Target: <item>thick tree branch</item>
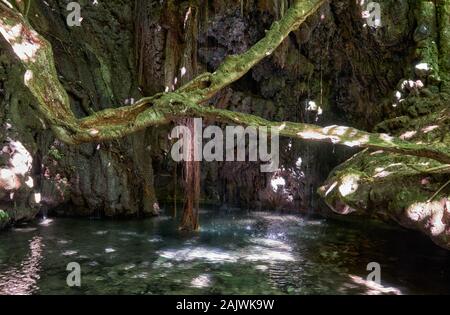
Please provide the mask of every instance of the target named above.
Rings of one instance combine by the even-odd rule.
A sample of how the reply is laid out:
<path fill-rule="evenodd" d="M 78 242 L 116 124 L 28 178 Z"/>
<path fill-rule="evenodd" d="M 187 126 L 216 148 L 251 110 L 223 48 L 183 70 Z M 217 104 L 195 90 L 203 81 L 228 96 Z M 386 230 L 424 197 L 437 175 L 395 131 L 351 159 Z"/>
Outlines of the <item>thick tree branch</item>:
<path fill-rule="evenodd" d="M 82 119 L 77 119 L 71 111 L 68 95 L 58 80 L 51 45 L 35 31 L 19 12 L 0 2 L 0 32 L 11 47 L 14 53 L 25 67 L 24 83 L 36 98 L 40 112 L 44 115 L 59 139 L 71 144 L 115 139 L 152 126 L 167 124 L 181 117 L 202 117 L 217 121 L 252 126 L 261 126 L 276 127 L 283 136 L 308 140 L 334 143 L 349 146 L 378 149 L 434 159 L 443 163 L 450 164 L 450 155 L 446 148 L 434 148 L 429 145 L 420 145 L 381 134 L 373 134 L 347 127 L 333 126 L 323 128 L 313 125 L 288 122 L 272 122 L 253 115 L 218 109 L 212 107 L 200 106 L 222 89 L 239 79 L 261 60 L 272 53 L 291 32 L 297 28 L 327 0 L 297 0 L 280 21 L 274 23 L 264 38 L 243 54 L 235 56 L 229 56 L 216 72 L 202 74 L 175 92 L 161 93 L 151 97 L 144 98 L 132 106 L 104 110 Z"/>

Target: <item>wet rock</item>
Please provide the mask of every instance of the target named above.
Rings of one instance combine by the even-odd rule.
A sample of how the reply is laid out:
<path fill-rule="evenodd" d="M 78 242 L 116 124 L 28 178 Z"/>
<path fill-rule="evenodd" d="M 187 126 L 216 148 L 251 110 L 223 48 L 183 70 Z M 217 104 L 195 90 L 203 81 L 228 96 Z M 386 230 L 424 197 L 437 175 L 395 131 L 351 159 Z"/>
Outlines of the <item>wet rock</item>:
<path fill-rule="evenodd" d="M 414 33 L 413 37 L 415 42 L 420 42 L 428 38 L 431 34 L 431 30 L 429 26 L 425 25 L 421 24 L 423 25 L 419 25 L 414 32 Z"/>
<path fill-rule="evenodd" d="M 384 222 L 393 221 L 407 228 L 421 231 L 437 244 L 450 250 L 450 224 L 448 207 L 450 196 L 448 190 L 442 188 L 448 180 L 445 169 L 441 172 L 425 174 L 421 169 L 425 170 L 442 167 L 439 163 L 428 159 L 391 154 L 381 151 L 376 152 L 361 152 L 334 170 L 325 184 L 319 189 L 319 193 L 334 212 L 341 214 L 350 214 L 355 216 L 376 218 Z M 415 119 L 411 124 L 415 130 L 427 131 L 427 125 L 432 125 L 437 118 L 433 113 L 427 116 Z M 421 132 L 415 134 L 415 142 L 426 137 L 427 141 L 440 140 L 440 135 L 426 134 Z M 399 128 L 396 133 L 405 135 L 407 129 Z M 443 141 L 448 141 L 448 137 L 444 137 Z"/>

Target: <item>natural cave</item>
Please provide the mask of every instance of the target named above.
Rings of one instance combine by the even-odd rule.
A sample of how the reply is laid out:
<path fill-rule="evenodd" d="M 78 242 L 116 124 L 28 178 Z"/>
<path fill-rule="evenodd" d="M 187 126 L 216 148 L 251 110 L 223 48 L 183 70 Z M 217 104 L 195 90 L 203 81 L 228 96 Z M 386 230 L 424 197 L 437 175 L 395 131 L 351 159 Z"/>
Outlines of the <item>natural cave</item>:
<path fill-rule="evenodd" d="M 0 294 L 191 294 L 450 294 L 450 0 L 375 0 L 109 0 L 0 0 L 0 243 Z M 67 286 L 64 271 L 57 277 L 55 270 L 63 270 L 70 261 L 82 265 L 83 286 Z M 382 266 L 382 282 L 365 280 L 371 261 Z M 261 171 L 276 156 L 276 169 Z M 174 159 L 174 151 L 181 151 L 183 159 Z M 258 147 L 266 139 L 264 150 Z"/>

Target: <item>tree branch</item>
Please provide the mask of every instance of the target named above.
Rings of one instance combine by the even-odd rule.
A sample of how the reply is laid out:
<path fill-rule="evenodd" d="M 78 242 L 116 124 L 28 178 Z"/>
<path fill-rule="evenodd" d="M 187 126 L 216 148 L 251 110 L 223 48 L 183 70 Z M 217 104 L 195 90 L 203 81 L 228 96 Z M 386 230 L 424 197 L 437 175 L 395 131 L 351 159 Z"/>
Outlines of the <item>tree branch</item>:
<path fill-rule="evenodd" d="M 166 124 L 183 117 L 202 117 L 217 121 L 252 126 L 277 127 L 281 136 L 339 144 L 356 147 L 378 149 L 434 159 L 443 163 L 450 164 L 450 155 L 447 149 L 440 149 L 427 145 L 416 144 L 383 134 L 374 134 L 347 127 L 338 126 L 322 127 L 301 123 L 268 121 L 260 117 L 201 105 L 222 89 L 241 78 L 256 64 L 274 51 L 291 32 L 297 28 L 327 0 L 297 0 L 280 21 L 274 23 L 264 38 L 246 52 L 240 55 L 227 57 L 223 64 L 213 73 L 204 73 L 174 92 L 162 93 L 147 97 L 130 106 L 104 110 L 82 119 L 77 119 L 71 110 L 68 96 L 58 79 L 51 44 L 37 33 L 20 13 L 0 2 L 0 32 L 11 47 L 15 55 L 25 67 L 24 83 L 35 97 L 40 111 L 49 123 L 56 136 L 66 143 L 74 144 L 115 139 L 149 127 Z"/>

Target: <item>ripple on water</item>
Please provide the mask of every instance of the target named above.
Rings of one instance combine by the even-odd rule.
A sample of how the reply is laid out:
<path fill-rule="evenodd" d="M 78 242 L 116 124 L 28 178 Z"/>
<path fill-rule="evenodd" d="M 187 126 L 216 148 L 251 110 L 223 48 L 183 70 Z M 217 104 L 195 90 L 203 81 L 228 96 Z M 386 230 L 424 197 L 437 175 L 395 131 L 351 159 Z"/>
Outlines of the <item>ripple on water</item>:
<path fill-rule="evenodd" d="M 83 292 L 93 294 L 116 294 L 125 293 L 148 294 L 302 294 L 314 293 L 325 294 L 396 294 L 398 289 L 400 293 L 450 293 L 450 255 L 430 246 L 423 246 L 414 235 L 402 231 L 374 228 L 368 223 L 362 227 L 325 220 L 312 220 L 293 215 L 277 215 L 270 213 L 207 212 L 201 218 L 202 231 L 194 234 L 179 233 L 174 219 L 117 222 L 109 221 L 96 221 L 87 223 L 83 220 L 57 219 L 49 227 L 32 227 L 25 231 L 15 230 L 0 234 L 0 293 L 14 290 L 18 292 L 48 294 L 71 293 L 65 282 L 67 275 L 65 267 L 69 261 L 79 261 L 83 269 Z M 367 276 L 366 263 L 376 261 L 382 264 L 383 286 L 379 287 L 365 281 Z M 27 276 L 31 272 L 38 277 Z M 10 286 L 17 281 L 20 285 Z M 403 249 L 414 247 L 413 251 Z"/>
<path fill-rule="evenodd" d="M 63 252 L 62 255 L 65 256 L 73 256 L 78 254 L 78 251 L 76 250 L 67 250 Z"/>

